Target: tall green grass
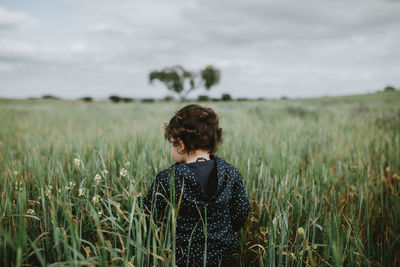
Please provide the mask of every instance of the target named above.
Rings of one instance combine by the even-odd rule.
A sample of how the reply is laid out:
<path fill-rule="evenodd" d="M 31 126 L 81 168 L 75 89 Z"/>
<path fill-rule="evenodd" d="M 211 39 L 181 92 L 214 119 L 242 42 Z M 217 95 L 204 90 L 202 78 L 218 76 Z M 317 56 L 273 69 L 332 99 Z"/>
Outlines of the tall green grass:
<path fill-rule="evenodd" d="M 321 105 L 318 101 L 279 101 L 208 103 L 220 115 L 224 142 L 217 154 L 240 169 L 252 208 L 247 224 L 239 234 L 241 250 L 235 257 L 242 266 L 254 265 L 267 266 L 335 266 L 339 265 L 364 266 L 395 266 L 400 264 L 400 211 L 400 133 L 389 118 L 400 108 L 399 102 L 351 102 L 347 101 Z M 176 217 L 179 213 L 179 201 L 175 200 L 170 203 L 167 223 L 160 225 L 151 217 L 148 224 L 143 211 L 139 208 L 137 196 L 144 195 L 158 172 L 171 165 L 170 146 L 163 138 L 162 126 L 183 103 L 144 104 L 140 103 L 120 104 L 43 101 L 2 101 L 0 108 L 1 124 L 0 143 L 0 266 L 56 266 L 61 264 L 75 266 L 87 265 L 170 266 L 175 264 L 175 229 Z"/>

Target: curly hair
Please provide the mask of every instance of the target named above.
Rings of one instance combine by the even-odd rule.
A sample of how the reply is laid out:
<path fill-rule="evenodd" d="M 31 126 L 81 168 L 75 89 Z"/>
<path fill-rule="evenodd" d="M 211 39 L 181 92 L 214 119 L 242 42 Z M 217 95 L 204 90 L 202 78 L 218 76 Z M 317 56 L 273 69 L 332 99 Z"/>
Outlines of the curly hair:
<path fill-rule="evenodd" d="M 190 104 L 177 111 L 174 116 L 170 119 L 169 123 L 165 123 L 165 138 L 175 146 L 179 144 L 178 137 L 184 144 L 185 148 L 185 152 L 189 153 L 198 149 L 203 149 L 209 151 L 211 155 L 216 152 L 218 145 L 222 143 L 222 128 L 219 127 L 219 118 L 212 108 L 208 108 L 195 104 Z"/>

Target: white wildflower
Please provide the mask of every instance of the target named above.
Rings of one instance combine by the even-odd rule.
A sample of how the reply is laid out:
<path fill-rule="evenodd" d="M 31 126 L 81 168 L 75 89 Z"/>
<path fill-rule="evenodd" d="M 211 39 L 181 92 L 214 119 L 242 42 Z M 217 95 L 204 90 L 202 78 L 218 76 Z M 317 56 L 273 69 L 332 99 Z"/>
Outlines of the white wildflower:
<path fill-rule="evenodd" d="M 27 214 L 32 215 L 36 215 L 35 211 L 32 209 L 28 209 L 27 212 Z"/>
<path fill-rule="evenodd" d="M 79 167 L 81 163 L 80 159 L 76 158 L 75 157 L 74 162 L 75 166 L 78 167 Z"/>
<path fill-rule="evenodd" d="M 13 173 L 14 175 L 18 175 L 18 171 L 14 171 Z"/>
<path fill-rule="evenodd" d="M 103 210 L 99 210 L 101 211 L 98 211 L 98 216 L 102 216 L 103 214 Z"/>
<path fill-rule="evenodd" d="M 289 254 L 292 259 L 292 260 L 296 260 L 297 259 L 294 253 L 293 252 L 289 252 L 291 253 Z"/>
<path fill-rule="evenodd" d="M 298 234 L 302 237 L 304 237 L 305 231 L 304 233 L 304 229 L 305 228 L 301 227 L 297 229 Z"/>
<path fill-rule="evenodd" d="M 94 204 L 98 204 L 100 201 L 100 196 L 99 195 L 95 195 L 94 197 L 93 195 L 92 201 Z"/>
<path fill-rule="evenodd" d="M 85 194 L 86 189 L 84 188 L 79 188 L 78 192 L 79 190 L 79 194 L 77 195 L 81 196 L 84 196 Z"/>
<path fill-rule="evenodd" d="M 99 174 L 96 174 L 94 178 L 94 180 L 97 184 L 101 182 L 102 178 Z"/>
<path fill-rule="evenodd" d="M 53 187 L 50 185 L 49 186 L 45 186 L 45 195 L 48 197 L 50 197 L 52 190 Z"/>
<path fill-rule="evenodd" d="M 130 164 L 130 162 L 128 161 L 124 163 L 126 164 L 125 165 L 129 166 Z"/>
<path fill-rule="evenodd" d="M 21 182 L 17 183 L 19 182 L 15 182 L 15 190 L 22 192 L 23 188 L 23 183 Z"/>
<path fill-rule="evenodd" d="M 67 185 L 64 187 L 66 191 L 68 191 L 75 186 L 75 183 L 71 182 L 69 182 L 68 185 Z"/>
<path fill-rule="evenodd" d="M 104 175 L 107 175 L 108 173 L 109 172 L 105 169 L 102 171 Z"/>
<path fill-rule="evenodd" d="M 128 171 L 126 169 L 122 168 L 121 167 L 120 174 L 123 178 L 124 177 L 128 176 Z"/>

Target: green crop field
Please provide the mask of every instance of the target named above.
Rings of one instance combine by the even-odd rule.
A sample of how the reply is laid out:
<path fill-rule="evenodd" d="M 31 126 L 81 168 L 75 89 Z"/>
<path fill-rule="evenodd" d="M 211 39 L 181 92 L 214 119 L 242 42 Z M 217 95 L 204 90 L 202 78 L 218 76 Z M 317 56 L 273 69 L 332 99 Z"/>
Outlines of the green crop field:
<path fill-rule="evenodd" d="M 223 143 L 216 154 L 236 166 L 242 174 L 252 209 L 246 225 L 239 234 L 241 250 L 236 257 L 242 266 L 400 266 L 400 91 L 359 96 L 327 97 L 315 99 L 249 101 L 205 102 L 200 104 L 214 108 L 219 115 L 223 133 Z M 177 260 L 174 256 L 175 243 L 174 228 L 178 211 L 175 204 L 171 202 L 168 221 L 159 227 L 151 220 L 150 227 L 146 226 L 145 217 L 137 202 L 137 196 L 145 194 L 156 174 L 173 163 L 170 154 L 170 144 L 163 138 L 163 124 L 185 103 L 173 102 L 147 103 L 133 103 L 85 102 L 61 100 L 4 100 L 0 101 L 0 266 L 110 266 L 173 266 Z"/>

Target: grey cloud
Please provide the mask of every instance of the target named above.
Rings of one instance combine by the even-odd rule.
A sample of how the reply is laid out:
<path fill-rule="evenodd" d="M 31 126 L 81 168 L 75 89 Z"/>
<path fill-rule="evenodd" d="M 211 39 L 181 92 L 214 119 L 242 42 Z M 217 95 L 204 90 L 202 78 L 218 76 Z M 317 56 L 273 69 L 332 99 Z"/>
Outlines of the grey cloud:
<path fill-rule="evenodd" d="M 8 30 L 19 29 L 17 30 L 24 29 L 28 29 L 33 27 L 38 26 L 39 22 L 37 19 L 23 12 L 21 12 L 11 11 L 7 9 L 0 6 L 0 30 L 5 30 L 10 29 Z"/>
<path fill-rule="evenodd" d="M 149 88 L 147 74 L 151 70 L 174 64 L 180 64 L 195 70 L 212 63 L 222 69 L 222 79 L 220 84 L 209 93 L 215 96 L 228 91 L 235 96 L 259 96 L 278 97 L 282 95 L 295 96 L 310 96 L 344 94 L 374 90 L 388 83 L 400 83 L 398 76 L 400 55 L 397 48 L 400 44 L 399 24 L 398 15 L 400 8 L 399 2 L 367 0 L 349 1 L 260 1 L 207 0 L 199 1 L 166 1 L 112 2 L 85 0 L 69 0 L 72 4 L 86 10 L 94 18 L 92 25 L 83 25 L 87 30 L 75 40 L 68 40 L 63 44 L 51 44 L 55 51 L 51 53 L 40 48 L 42 44 L 34 44 L 35 53 L 12 53 L 2 49 L 0 39 L 0 58 L 11 60 L 17 58 L 19 63 L 30 62 L 25 71 L 29 70 L 37 61 L 47 65 L 36 75 L 50 84 L 57 82 L 51 77 L 65 77 L 69 85 L 63 83 L 62 88 L 74 88 L 74 94 L 83 90 L 99 95 L 115 92 L 112 86 L 124 94 L 157 96 L 164 95 L 168 92 L 158 83 Z M 7 84 L 21 88 L 21 84 L 3 76 Z M 71 50 L 73 42 L 85 44 Z M 34 84 L 36 79 L 32 75 L 30 83 Z M 11 69 L 3 66 L 3 73 Z"/>

